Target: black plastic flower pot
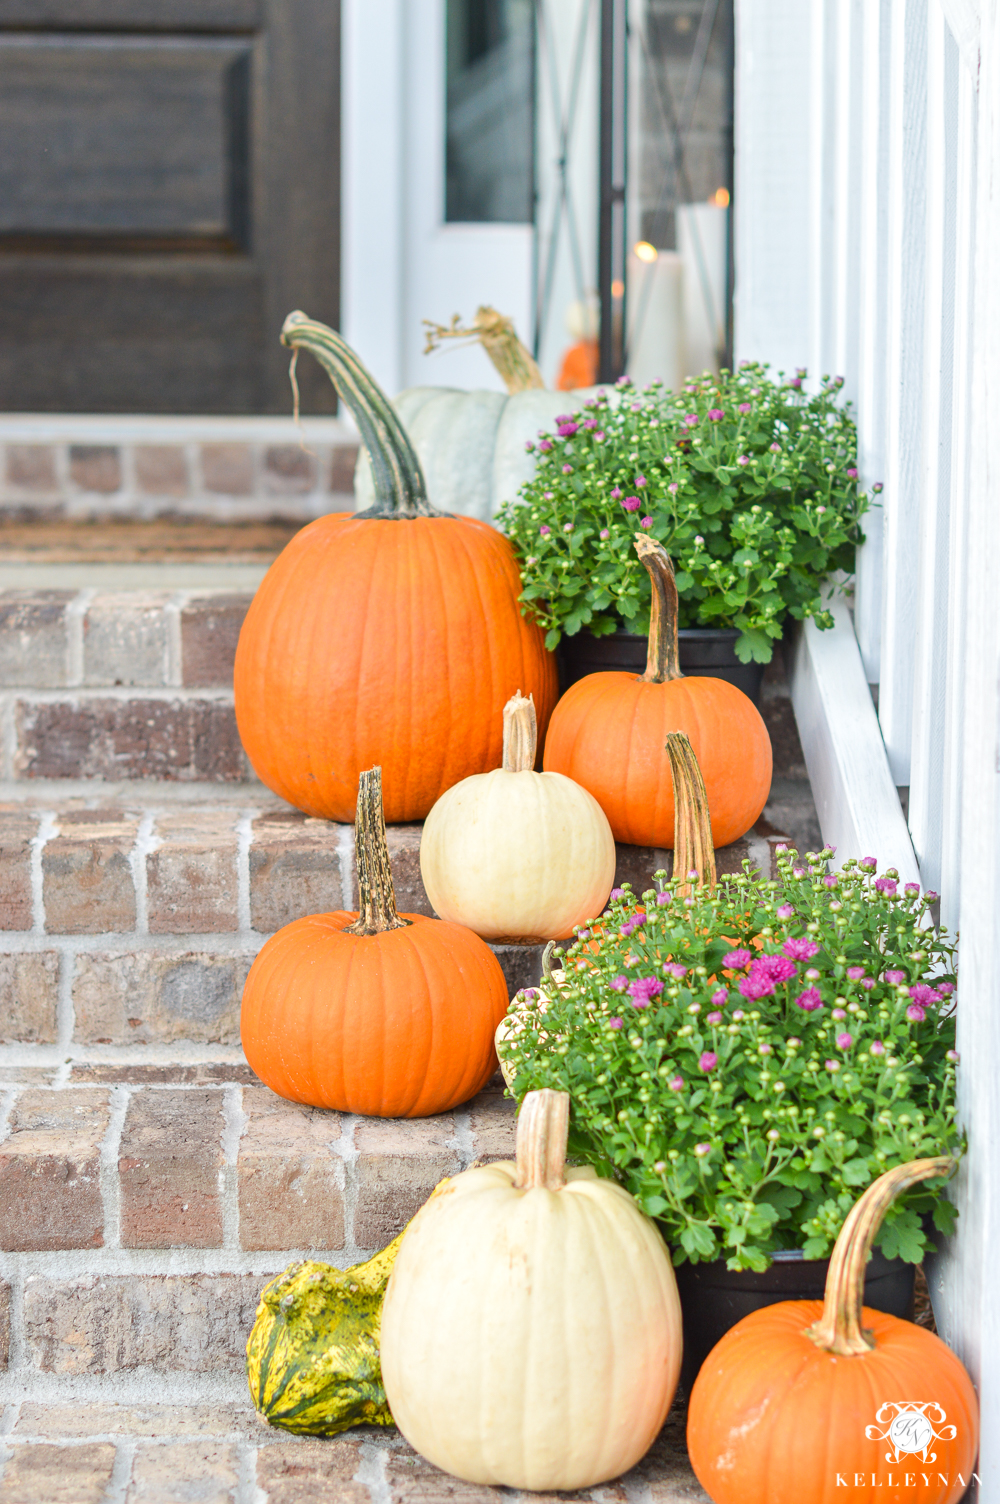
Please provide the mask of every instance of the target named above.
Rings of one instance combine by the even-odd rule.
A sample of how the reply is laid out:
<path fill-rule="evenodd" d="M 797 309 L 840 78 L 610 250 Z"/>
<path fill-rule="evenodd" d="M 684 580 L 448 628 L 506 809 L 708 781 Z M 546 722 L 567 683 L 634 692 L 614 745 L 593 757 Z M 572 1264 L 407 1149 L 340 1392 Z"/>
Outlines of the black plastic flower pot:
<path fill-rule="evenodd" d="M 694 1264 L 687 1262 L 675 1268 L 682 1309 L 684 1347 L 681 1380 L 688 1395 L 701 1366 L 711 1350 L 730 1328 L 751 1312 L 785 1300 L 823 1300 L 829 1260 L 805 1260 L 800 1252 L 777 1252 L 770 1267 L 762 1273 L 728 1270 L 725 1260 Z M 866 1268 L 864 1305 L 906 1319 L 913 1319 L 915 1266 L 900 1259 L 886 1259 L 876 1248 Z"/>
<path fill-rule="evenodd" d="M 758 663 L 743 664 L 736 656 L 735 643 L 740 634 L 736 629 L 690 628 L 680 630 L 678 636 L 681 668 L 685 675 L 716 677 L 734 684 L 759 707 L 761 687 L 765 666 Z M 579 679 L 596 672 L 619 671 L 641 674 L 646 666 L 647 636 L 622 631 L 603 637 L 595 637 L 585 630 L 571 637 L 563 637 L 557 650 L 561 692 Z"/>

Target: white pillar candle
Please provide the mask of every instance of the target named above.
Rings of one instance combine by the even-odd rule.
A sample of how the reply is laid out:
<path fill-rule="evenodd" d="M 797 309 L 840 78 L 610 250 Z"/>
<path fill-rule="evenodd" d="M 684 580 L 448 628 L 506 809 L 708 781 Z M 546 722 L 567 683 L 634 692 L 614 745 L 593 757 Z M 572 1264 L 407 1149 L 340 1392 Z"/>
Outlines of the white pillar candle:
<path fill-rule="evenodd" d="M 652 257 L 653 247 L 640 243 L 641 256 L 633 250 L 627 258 L 627 300 L 629 336 L 625 368 L 636 384 L 642 386 L 654 379 L 661 379 L 668 388 L 675 389 L 681 384 L 685 375 L 682 286 L 683 272 L 681 255 L 674 251 L 658 251 Z"/>

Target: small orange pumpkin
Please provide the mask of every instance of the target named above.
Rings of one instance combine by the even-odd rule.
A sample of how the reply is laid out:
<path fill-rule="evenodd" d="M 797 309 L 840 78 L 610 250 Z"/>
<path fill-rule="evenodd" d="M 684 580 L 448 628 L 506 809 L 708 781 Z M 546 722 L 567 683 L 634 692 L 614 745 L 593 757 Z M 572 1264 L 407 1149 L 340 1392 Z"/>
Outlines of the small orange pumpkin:
<path fill-rule="evenodd" d="M 605 672 L 589 675 L 572 685 L 553 711 L 545 744 L 544 769 L 563 773 L 589 790 L 603 808 L 618 842 L 671 848 L 674 840 L 674 802 L 669 764 L 663 754 L 667 733 L 680 730 L 688 734 L 703 775 L 708 798 L 714 847 L 729 845 L 747 832 L 762 812 L 770 790 L 772 763 L 770 739 L 762 717 L 747 696 L 727 681 L 706 677 L 684 677 L 679 666 L 677 632 L 677 593 L 671 561 L 661 545 L 640 533 L 634 545 L 652 580 L 653 596 L 647 665 L 643 676 Z"/>
<path fill-rule="evenodd" d="M 824 1301 L 785 1301 L 751 1313 L 730 1330 L 709 1354 L 691 1390 L 687 1436 L 689 1456 L 697 1477 L 716 1504 L 831 1504 L 846 1497 L 859 1504 L 890 1500 L 920 1504 L 956 1504 L 969 1485 L 978 1449 L 979 1418 L 975 1390 L 963 1365 L 939 1337 L 912 1323 L 862 1306 L 865 1267 L 878 1226 L 892 1200 L 914 1182 L 947 1174 L 955 1162 L 942 1156 L 897 1166 L 876 1180 L 855 1205 L 838 1238 L 828 1272 Z"/>
<path fill-rule="evenodd" d="M 381 770 L 377 767 L 361 774 L 356 819 L 360 913 L 337 912 L 306 917 L 287 925 L 265 943 L 249 972 L 242 999 L 241 1034 L 246 1057 L 256 1074 L 281 1097 L 314 1106 L 382 1117 L 417 1117 L 447 1111 L 477 1094 L 497 1067 L 493 1033 L 508 1007 L 508 990 L 501 967 L 487 944 L 466 927 L 416 914 L 397 914 L 386 840 L 381 795 Z"/>

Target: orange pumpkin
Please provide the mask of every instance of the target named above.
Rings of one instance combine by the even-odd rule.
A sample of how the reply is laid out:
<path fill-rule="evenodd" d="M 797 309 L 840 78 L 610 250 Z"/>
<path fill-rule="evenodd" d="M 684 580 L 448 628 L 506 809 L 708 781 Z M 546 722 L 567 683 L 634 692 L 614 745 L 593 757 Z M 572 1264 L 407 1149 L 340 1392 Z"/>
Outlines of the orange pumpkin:
<path fill-rule="evenodd" d="M 315 1106 L 381 1117 L 418 1117 L 446 1111 L 476 1095 L 497 1067 L 493 1033 L 508 1008 L 508 990 L 500 965 L 486 943 L 463 926 L 396 910 L 382 811 L 380 768 L 361 774 L 356 823 L 360 911 L 309 916 L 287 925 L 264 944 L 249 973 L 242 1000 L 241 1037 L 251 1069 L 281 1097 Z"/>
<path fill-rule="evenodd" d="M 968 1486 L 977 1455 L 979 1424 L 975 1390 L 963 1365 L 939 1337 L 914 1324 L 862 1306 L 865 1264 L 882 1215 L 895 1196 L 913 1182 L 948 1173 L 954 1161 L 938 1157 L 895 1167 L 870 1185 L 845 1222 L 831 1259 L 824 1301 L 786 1301 L 751 1313 L 730 1330 L 709 1354 L 692 1389 L 688 1421 L 688 1451 L 696 1476 L 716 1504 L 829 1504 L 848 1498 L 855 1503 L 956 1504 Z"/>
<path fill-rule="evenodd" d="M 383 765 L 386 819 L 392 821 L 422 820 L 440 795 L 460 780 L 496 767 L 501 759 L 502 707 L 518 688 L 533 694 L 542 733 L 558 694 L 555 664 L 538 627 L 525 621 L 519 610 L 520 575 L 510 543 L 497 530 L 472 518 L 447 516 L 430 507 L 418 458 L 384 394 L 335 332 L 294 312 L 283 327 L 283 342 L 313 352 L 354 414 L 371 457 L 378 500 L 369 511 L 320 517 L 297 534 L 271 567 L 254 598 L 240 634 L 234 673 L 236 717 L 244 748 L 258 776 L 272 790 L 308 814 L 350 822 L 360 771 L 376 762 Z"/>
<path fill-rule="evenodd" d="M 727 681 L 705 677 L 683 677 L 678 663 L 677 593 L 671 561 L 660 544 L 640 533 L 635 545 L 654 585 L 647 666 L 642 677 L 616 671 L 591 674 L 573 684 L 559 702 L 550 721 L 544 752 L 544 769 L 566 774 L 591 792 L 605 811 L 617 841 L 671 849 L 674 837 L 674 808 L 671 775 L 664 749 L 667 733 L 682 730 L 689 737 L 705 781 L 715 848 L 730 844 L 748 831 L 762 812 L 770 789 L 773 756 L 766 725 L 750 699 Z"/>

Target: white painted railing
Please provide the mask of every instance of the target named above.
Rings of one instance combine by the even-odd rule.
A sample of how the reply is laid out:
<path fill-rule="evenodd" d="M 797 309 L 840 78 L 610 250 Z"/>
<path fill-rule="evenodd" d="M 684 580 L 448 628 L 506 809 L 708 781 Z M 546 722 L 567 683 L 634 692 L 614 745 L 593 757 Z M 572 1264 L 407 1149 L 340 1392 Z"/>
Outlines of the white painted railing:
<path fill-rule="evenodd" d="M 784 368 L 843 375 L 858 418 L 863 480 L 884 482 L 882 511 L 871 514 L 858 568 L 853 624 L 845 606 L 829 635 L 807 626 L 796 648 L 793 696 L 824 835 L 852 853 L 918 866 L 923 883 L 942 892 L 942 920 L 961 933 L 960 1024 L 962 1110 L 971 1143 L 958 1186 L 962 1231 L 934 1269 L 933 1292 L 939 1326 L 975 1374 L 983 1403 L 982 1499 L 1000 1500 L 1000 1308 L 991 1274 L 1000 1240 L 1000 1180 L 987 1159 L 1000 1137 L 1000 110 L 1000 0 L 737 0 L 736 350 Z M 894 786 L 908 786 L 908 833 Z M 878 717 L 862 692 L 865 680 L 877 689 Z"/>

